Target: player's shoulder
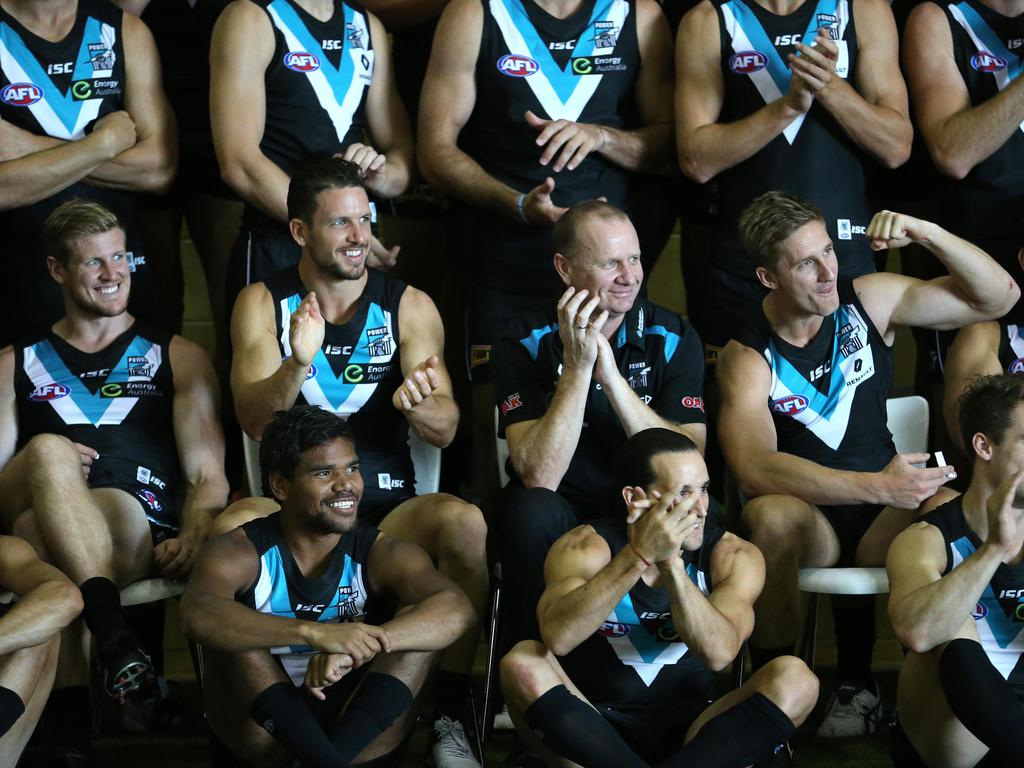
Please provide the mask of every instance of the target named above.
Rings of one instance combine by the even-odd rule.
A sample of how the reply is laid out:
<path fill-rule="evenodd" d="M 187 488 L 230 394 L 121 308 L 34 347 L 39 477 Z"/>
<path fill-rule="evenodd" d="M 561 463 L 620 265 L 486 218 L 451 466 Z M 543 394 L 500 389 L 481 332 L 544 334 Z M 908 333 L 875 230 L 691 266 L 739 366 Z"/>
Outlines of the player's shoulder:
<path fill-rule="evenodd" d="M 694 42 L 701 40 L 713 24 L 717 28 L 718 20 L 718 12 L 714 0 L 702 0 L 687 12 L 681 20 L 678 31 L 678 37 Z"/>
<path fill-rule="evenodd" d="M 581 562 L 592 563 L 610 560 L 612 555 L 608 542 L 597 531 L 592 525 L 586 524 L 574 528 L 561 536 L 552 547 L 551 554 L 553 558 L 563 560 L 577 560 Z"/>
<path fill-rule="evenodd" d="M 442 13 L 440 31 L 443 37 L 455 34 L 465 33 L 475 28 L 479 29 L 482 24 L 484 16 L 484 8 L 482 0 L 450 0 Z"/>

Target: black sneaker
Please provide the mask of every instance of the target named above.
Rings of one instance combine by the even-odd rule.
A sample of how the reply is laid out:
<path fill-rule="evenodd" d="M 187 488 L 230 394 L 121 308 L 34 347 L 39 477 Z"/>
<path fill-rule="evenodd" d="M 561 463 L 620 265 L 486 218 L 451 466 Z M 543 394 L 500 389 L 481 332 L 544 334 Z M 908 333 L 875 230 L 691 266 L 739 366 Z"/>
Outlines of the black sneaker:
<path fill-rule="evenodd" d="M 140 691 L 146 691 L 154 685 L 155 671 L 149 656 L 139 648 L 126 652 L 117 653 L 105 658 L 96 656 L 93 667 L 96 671 L 97 682 L 103 693 L 121 703 Z"/>

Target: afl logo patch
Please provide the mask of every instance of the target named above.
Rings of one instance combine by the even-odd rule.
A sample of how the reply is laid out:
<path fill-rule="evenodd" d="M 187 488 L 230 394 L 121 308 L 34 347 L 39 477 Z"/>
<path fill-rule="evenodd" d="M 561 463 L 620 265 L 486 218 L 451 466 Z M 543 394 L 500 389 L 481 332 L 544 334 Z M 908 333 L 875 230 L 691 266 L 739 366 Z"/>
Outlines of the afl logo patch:
<path fill-rule="evenodd" d="M 737 74 L 751 74 L 765 68 L 767 64 L 767 57 L 763 54 L 757 51 L 743 51 L 732 54 L 729 60 L 729 67 L 731 71 Z"/>
<path fill-rule="evenodd" d="M 976 621 L 982 620 L 987 616 L 988 610 L 986 606 L 980 602 L 978 602 L 975 607 L 971 614 L 972 619 Z"/>
<path fill-rule="evenodd" d="M 138 497 L 154 511 L 159 512 L 163 510 L 162 505 L 154 493 L 148 490 L 143 489 L 136 492 Z"/>
<path fill-rule="evenodd" d="M 783 415 L 794 416 L 800 413 L 808 406 L 808 402 L 807 398 L 801 395 L 791 395 L 772 401 L 770 405 L 771 412 Z"/>
<path fill-rule="evenodd" d="M 42 385 L 35 388 L 28 396 L 28 400 L 36 402 L 46 401 L 50 401 L 67 396 L 71 392 L 67 386 L 57 383 Z"/>
<path fill-rule="evenodd" d="M 36 103 L 42 98 L 42 90 L 37 86 L 31 83 L 12 83 L 3 88 L 0 92 L 0 98 L 3 102 L 12 106 L 26 107 Z"/>
<path fill-rule="evenodd" d="M 503 74 L 512 77 L 526 77 L 535 73 L 540 68 L 536 61 L 529 57 L 515 54 L 508 54 L 500 58 L 497 63 L 497 69 Z"/>
<path fill-rule="evenodd" d="M 625 624 L 614 622 L 605 622 L 597 631 L 597 635 L 608 638 L 616 638 L 624 636 L 629 632 L 628 628 Z"/>
<path fill-rule="evenodd" d="M 1017 374 L 1024 373 L 1024 358 L 1017 358 L 1007 367 L 1007 372 L 1011 374 Z"/>
<path fill-rule="evenodd" d="M 983 51 L 972 56 L 970 64 L 976 70 L 980 72 L 990 73 L 1002 70 L 1007 67 L 1007 61 L 1000 57 L 988 52 Z"/>
<path fill-rule="evenodd" d="M 307 73 L 315 71 L 320 68 L 320 62 L 318 57 L 314 54 L 301 51 L 290 51 L 285 54 L 283 61 L 286 67 L 296 72 Z"/>

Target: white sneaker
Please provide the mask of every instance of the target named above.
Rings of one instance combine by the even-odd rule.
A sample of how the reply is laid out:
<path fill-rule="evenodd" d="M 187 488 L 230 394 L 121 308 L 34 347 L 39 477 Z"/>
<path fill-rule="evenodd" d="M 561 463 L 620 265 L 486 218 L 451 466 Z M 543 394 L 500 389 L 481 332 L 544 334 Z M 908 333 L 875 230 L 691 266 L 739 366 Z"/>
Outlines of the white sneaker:
<path fill-rule="evenodd" d="M 819 738 L 835 738 L 866 735 L 875 731 L 882 715 L 882 702 L 879 695 L 849 683 L 843 683 L 838 686 L 829 704 L 826 715 L 817 732 Z"/>
<path fill-rule="evenodd" d="M 431 738 L 431 752 L 434 764 L 438 768 L 481 768 L 480 764 L 471 751 L 462 723 L 443 716 L 434 722 Z"/>
<path fill-rule="evenodd" d="M 494 716 L 493 725 L 493 729 L 496 731 L 514 731 L 514 726 L 509 713 L 507 705 L 504 705 L 501 710 Z"/>

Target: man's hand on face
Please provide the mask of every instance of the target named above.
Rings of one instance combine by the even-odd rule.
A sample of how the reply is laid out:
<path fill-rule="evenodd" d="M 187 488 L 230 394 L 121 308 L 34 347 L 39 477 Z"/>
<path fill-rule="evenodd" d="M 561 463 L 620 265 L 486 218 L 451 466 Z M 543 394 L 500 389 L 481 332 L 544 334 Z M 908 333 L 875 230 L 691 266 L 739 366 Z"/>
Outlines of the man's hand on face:
<path fill-rule="evenodd" d="M 437 356 L 433 355 L 417 365 L 396 390 L 393 396 L 393 404 L 396 409 L 405 412 L 411 411 L 433 395 L 440 385 L 438 369 L 440 363 Z"/>
<path fill-rule="evenodd" d="M 628 536 L 630 544 L 646 561 L 657 564 L 666 563 L 678 557 L 684 540 L 702 521 L 695 508 L 700 495 L 693 493 L 683 499 L 654 491 L 649 498 L 641 487 L 636 487 L 627 513 Z"/>
<path fill-rule="evenodd" d="M 558 303 L 559 333 L 563 346 L 564 368 L 568 369 L 592 371 L 597 360 L 598 352 L 597 339 L 609 315 L 607 311 L 603 311 L 591 322 L 591 316 L 600 301 L 598 296 L 589 297 L 587 289 L 577 291 L 570 286 L 563 294 Z"/>
<path fill-rule="evenodd" d="M 326 324 L 320 310 L 315 292 L 310 291 L 290 317 L 289 340 L 292 356 L 298 364 L 307 367 L 311 364 L 317 351 L 322 347 L 325 338 Z"/>

